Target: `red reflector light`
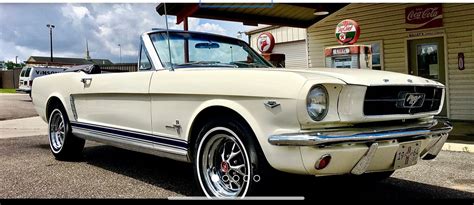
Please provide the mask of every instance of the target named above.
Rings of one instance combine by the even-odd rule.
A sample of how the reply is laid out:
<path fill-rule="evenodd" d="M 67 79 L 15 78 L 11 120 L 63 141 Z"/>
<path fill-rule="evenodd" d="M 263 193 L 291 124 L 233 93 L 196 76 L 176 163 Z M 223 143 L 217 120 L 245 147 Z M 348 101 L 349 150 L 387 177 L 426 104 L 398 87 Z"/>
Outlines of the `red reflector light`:
<path fill-rule="evenodd" d="M 320 170 L 325 168 L 330 163 L 331 159 L 331 155 L 327 154 L 326 154 L 322 156 L 321 156 L 319 160 L 317 161 L 315 165 L 315 169 Z"/>

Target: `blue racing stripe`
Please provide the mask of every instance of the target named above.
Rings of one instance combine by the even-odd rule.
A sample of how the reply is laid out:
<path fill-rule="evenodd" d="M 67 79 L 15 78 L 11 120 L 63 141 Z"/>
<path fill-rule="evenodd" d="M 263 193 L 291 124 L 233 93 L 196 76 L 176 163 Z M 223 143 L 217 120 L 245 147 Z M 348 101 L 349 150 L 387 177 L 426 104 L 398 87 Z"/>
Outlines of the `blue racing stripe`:
<path fill-rule="evenodd" d="M 178 141 L 165 138 L 164 138 L 160 136 L 134 132 L 129 132 L 122 130 L 116 129 L 114 128 L 101 126 L 101 127 L 90 124 L 79 123 L 71 122 L 71 126 L 86 129 L 100 131 L 106 133 L 112 133 L 112 134 L 124 136 L 148 141 L 159 143 L 165 145 L 169 145 L 177 147 L 186 149 L 188 148 L 188 144 L 184 141 Z"/>

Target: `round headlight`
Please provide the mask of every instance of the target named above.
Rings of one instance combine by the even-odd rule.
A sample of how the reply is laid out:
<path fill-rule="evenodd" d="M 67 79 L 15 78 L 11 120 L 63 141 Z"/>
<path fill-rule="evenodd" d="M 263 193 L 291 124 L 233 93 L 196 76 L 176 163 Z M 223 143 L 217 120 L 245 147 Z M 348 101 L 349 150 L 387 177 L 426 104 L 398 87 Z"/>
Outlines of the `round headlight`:
<path fill-rule="evenodd" d="M 328 108 L 328 94 L 326 89 L 321 85 L 315 85 L 309 92 L 307 98 L 307 109 L 308 113 L 312 120 L 319 121 L 321 120 L 326 116 Z"/>

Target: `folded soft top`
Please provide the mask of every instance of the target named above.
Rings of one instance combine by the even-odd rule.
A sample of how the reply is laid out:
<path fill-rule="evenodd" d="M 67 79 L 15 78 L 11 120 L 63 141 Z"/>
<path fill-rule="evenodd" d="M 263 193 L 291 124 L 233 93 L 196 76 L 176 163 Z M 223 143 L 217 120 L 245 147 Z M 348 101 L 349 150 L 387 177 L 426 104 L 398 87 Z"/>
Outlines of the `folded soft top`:
<path fill-rule="evenodd" d="M 82 71 L 89 74 L 99 74 L 101 73 L 101 69 L 99 65 L 93 64 L 87 64 L 85 65 L 81 65 L 73 66 L 65 70 L 65 72 L 75 72 Z"/>

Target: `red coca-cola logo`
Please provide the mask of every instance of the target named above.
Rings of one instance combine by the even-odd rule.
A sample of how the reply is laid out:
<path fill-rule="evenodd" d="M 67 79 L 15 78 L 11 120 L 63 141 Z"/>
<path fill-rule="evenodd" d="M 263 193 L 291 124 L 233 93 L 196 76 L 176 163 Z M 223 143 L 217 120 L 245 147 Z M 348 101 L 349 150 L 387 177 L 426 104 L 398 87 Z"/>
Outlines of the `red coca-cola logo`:
<path fill-rule="evenodd" d="M 442 4 L 428 4 L 426 5 L 418 6 L 406 8 L 405 12 L 406 18 L 407 30 L 438 27 L 442 26 Z"/>
<path fill-rule="evenodd" d="M 428 8 L 428 9 L 421 11 L 417 11 L 413 10 L 408 14 L 407 19 L 408 21 L 419 20 L 423 20 L 428 18 L 430 19 L 435 17 L 439 15 L 438 8 Z"/>

